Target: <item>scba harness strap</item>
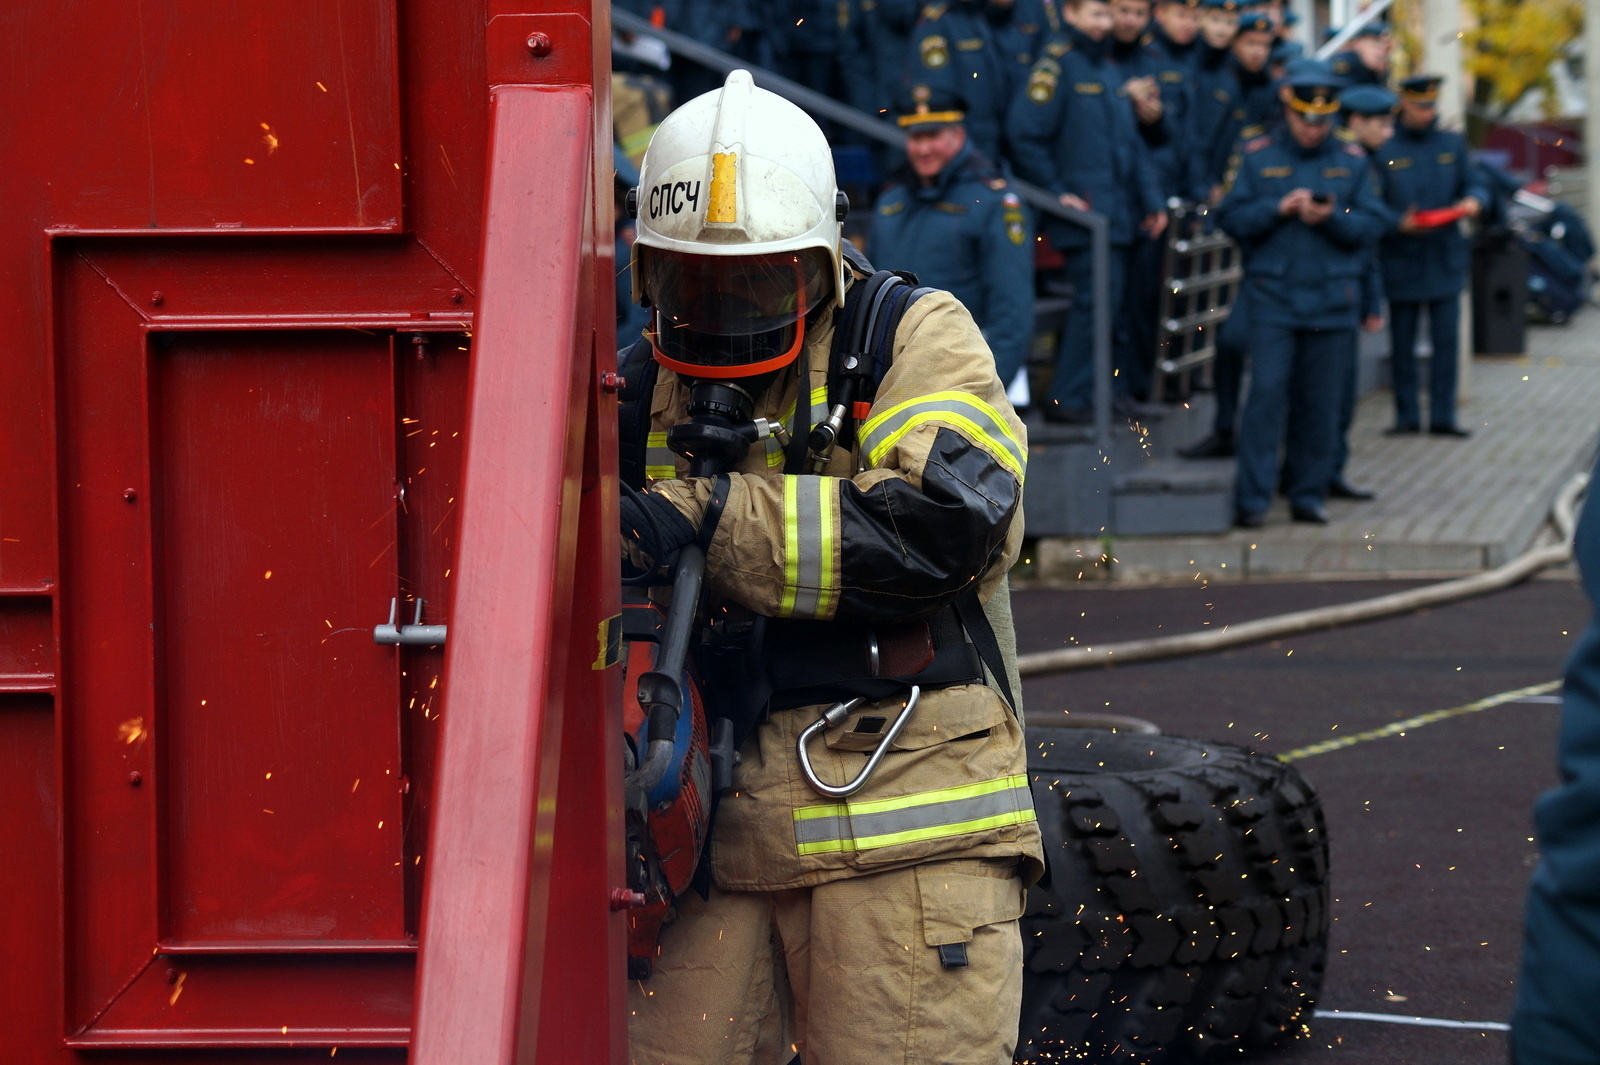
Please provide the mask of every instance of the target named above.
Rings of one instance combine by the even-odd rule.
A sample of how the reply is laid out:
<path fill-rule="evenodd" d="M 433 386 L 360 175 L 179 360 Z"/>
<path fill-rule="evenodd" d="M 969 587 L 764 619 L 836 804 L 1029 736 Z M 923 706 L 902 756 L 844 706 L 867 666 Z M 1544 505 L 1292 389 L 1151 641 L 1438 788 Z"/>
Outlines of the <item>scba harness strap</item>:
<path fill-rule="evenodd" d="M 1014 711 L 1016 704 L 997 637 L 972 587 L 930 620 L 885 626 L 845 621 L 811 622 L 762 618 L 735 639 L 712 640 L 701 648 L 702 675 L 709 681 L 707 700 L 713 715 L 733 719 L 735 747 L 741 745 L 764 709 L 785 709 L 857 697 L 878 701 L 904 692 L 911 684 L 929 690 L 964 683 L 991 683 Z M 847 241 L 843 255 L 857 273 L 868 275 L 850 286 L 836 326 L 830 355 L 826 417 L 813 425 L 804 394 L 797 400 L 791 442 L 782 459 L 786 474 L 804 473 L 809 454 L 813 472 L 819 472 L 833 447 L 853 448 L 877 390 L 892 361 L 895 335 L 908 308 L 931 289 L 920 286 L 914 274 L 877 270 Z M 672 476 L 652 458 L 650 443 L 651 405 L 659 370 L 649 338 L 642 337 L 618 356 L 623 385 L 619 395 L 620 472 L 623 482 L 641 491 L 653 474 Z M 725 477 L 716 484 L 725 495 Z"/>

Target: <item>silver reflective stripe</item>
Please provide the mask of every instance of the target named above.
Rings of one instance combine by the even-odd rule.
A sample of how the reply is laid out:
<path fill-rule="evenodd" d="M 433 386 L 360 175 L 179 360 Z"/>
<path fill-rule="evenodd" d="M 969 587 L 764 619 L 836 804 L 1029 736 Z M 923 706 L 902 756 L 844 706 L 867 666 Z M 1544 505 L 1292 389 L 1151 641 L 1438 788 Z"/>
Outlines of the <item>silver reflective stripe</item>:
<path fill-rule="evenodd" d="M 800 855 L 865 850 L 945 838 L 1031 822 L 1036 819 L 1026 775 L 1018 774 L 992 781 L 927 792 L 895 799 L 800 808 L 793 813 L 797 851 Z"/>
<path fill-rule="evenodd" d="M 830 616 L 838 595 L 838 579 L 833 557 L 835 517 L 832 506 L 832 481 L 823 477 L 786 475 L 783 479 L 785 519 L 784 584 L 780 610 L 781 615 L 813 618 Z"/>
<path fill-rule="evenodd" d="M 913 399 L 876 414 L 865 423 L 862 430 L 863 449 L 872 466 L 879 466 L 887 452 L 902 438 L 919 425 L 932 422 L 952 427 L 991 454 L 1021 480 L 1026 462 L 1026 450 L 1009 425 L 996 409 L 970 393 L 946 391 Z"/>

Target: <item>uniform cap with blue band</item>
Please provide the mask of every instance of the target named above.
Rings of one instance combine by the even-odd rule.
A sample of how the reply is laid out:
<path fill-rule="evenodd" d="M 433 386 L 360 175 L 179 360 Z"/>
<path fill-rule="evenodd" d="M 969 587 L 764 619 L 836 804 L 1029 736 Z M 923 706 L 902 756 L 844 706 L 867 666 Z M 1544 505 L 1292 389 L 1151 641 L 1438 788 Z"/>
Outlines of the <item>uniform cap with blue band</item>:
<path fill-rule="evenodd" d="M 1376 116 L 1392 114 L 1398 105 L 1399 97 L 1391 91 L 1380 86 L 1363 84 L 1344 90 L 1339 97 L 1339 103 L 1342 110 L 1352 114 L 1368 116 Z"/>
<path fill-rule="evenodd" d="M 934 129 L 964 123 L 968 104 L 963 97 L 951 91 L 924 85 L 917 85 L 897 96 L 895 103 L 896 123 L 908 133 L 926 132 Z"/>
<path fill-rule="evenodd" d="M 1325 61 L 1303 58 L 1288 63 L 1282 83 L 1289 88 L 1287 104 L 1305 121 L 1315 125 L 1329 120 L 1339 109 L 1340 80 Z"/>
<path fill-rule="evenodd" d="M 1439 87 L 1445 79 L 1441 75 L 1419 74 L 1403 79 L 1400 84 L 1401 96 L 1406 102 L 1429 104 L 1437 102 Z"/>

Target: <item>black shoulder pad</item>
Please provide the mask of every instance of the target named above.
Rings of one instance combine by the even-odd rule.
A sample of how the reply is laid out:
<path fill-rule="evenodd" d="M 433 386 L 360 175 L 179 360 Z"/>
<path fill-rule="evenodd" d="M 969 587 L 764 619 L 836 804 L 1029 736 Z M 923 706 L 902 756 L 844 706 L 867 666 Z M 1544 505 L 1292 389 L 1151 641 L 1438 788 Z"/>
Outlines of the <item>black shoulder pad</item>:
<path fill-rule="evenodd" d="M 619 393 L 619 472 L 623 482 L 643 491 L 646 480 L 647 452 L 652 400 L 660 365 L 653 358 L 653 347 L 648 338 L 641 336 L 634 344 L 618 353 L 619 376 L 624 379 Z"/>

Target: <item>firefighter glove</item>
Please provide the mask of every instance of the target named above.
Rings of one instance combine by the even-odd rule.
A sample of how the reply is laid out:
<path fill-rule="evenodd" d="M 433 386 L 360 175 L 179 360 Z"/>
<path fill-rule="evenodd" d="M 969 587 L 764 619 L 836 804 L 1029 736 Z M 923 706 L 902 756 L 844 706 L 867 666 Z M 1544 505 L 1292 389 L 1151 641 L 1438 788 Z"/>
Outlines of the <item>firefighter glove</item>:
<path fill-rule="evenodd" d="M 646 564 L 656 568 L 673 566 L 682 547 L 695 542 L 698 534 L 693 524 L 667 499 L 658 493 L 642 492 L 625 485 L 621 502 L 621 528 L 625 548 L 636 548 Z"/>

